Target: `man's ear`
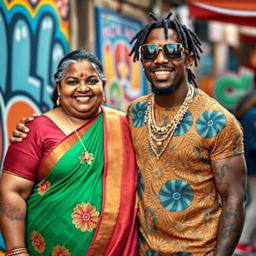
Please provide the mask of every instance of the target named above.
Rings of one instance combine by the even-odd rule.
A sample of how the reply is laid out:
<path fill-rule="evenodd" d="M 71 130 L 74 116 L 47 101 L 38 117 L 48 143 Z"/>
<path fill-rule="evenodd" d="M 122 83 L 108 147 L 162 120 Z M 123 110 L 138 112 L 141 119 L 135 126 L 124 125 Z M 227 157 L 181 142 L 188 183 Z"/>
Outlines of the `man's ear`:
<path fill-rule="evenodd" d="M 187 57 L 186 66 L 187 64 L 186 68 L 189 69 L 191 68 L 194 62 L 195 57 L 193 56 L 195 55 L 188 55 Z"/>

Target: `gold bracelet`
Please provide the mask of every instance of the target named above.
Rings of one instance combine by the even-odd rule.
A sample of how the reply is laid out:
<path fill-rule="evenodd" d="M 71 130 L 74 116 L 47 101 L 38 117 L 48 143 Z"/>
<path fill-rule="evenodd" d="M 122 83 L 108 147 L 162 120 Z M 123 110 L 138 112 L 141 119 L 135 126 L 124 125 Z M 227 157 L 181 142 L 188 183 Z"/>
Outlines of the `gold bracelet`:
<path fill-rule="evenodd" d="M 28 253 L 27 248 L 19 248 L 15 249 L 12 249 L 7 251 L 5 255 L 6 256 L 12 256 L 17 255 L 21 253 Z"/>

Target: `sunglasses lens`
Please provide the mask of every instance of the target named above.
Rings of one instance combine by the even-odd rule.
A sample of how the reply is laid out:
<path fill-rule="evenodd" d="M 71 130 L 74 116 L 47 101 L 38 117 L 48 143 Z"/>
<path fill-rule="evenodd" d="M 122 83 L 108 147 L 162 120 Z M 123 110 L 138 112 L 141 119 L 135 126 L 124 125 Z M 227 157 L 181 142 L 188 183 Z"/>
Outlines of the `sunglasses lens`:
<path fill-rule="evenodd" d="M 181 58 L 182 48 L 183 47 L 179 44 L 166 44 L 163 46 L 163 50 L 166 57 L 170 60 L 176 60 Z"/>
<path fill-rule="evenodd" d="M 177 60 L 181 58 L 181 54 L 183 49 L 181 44 L 169 43 L 171 44 L 164 44 L 162 47 L 165 57 L 169 60 Z M 159 48 L 161 49 L 158 45 L 153 44 L 149 44 L 147 45 L 142 45 L 140 49 L 141 55 L 141 59 L 144 61 L 152 61 L 155 59 L 159 52 Z"/>
<path fill-rule="evenodd" d="M 150 45 L 145 45 L 141 46 L 141 59 L 145 61 L 149 61 L 154 60 L 154 59 L 158 53 L 158 46 L 153 44 L 148 44 Z"/>

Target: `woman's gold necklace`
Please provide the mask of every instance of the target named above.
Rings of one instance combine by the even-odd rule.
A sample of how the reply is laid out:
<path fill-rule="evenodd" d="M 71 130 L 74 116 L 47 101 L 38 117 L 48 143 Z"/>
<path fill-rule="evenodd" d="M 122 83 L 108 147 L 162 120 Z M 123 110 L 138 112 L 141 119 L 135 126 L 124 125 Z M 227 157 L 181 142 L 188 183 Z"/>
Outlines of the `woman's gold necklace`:
<path fill-rule="evenodd" d="M 158 126 L 156 122 L 154 112 L 154 108 L 155 102 L 154 95 L 152 94 L 147 107 L 145 119 L 145 123 L 147 124 L 149 133 L 149 141 L 151 148 L 158 159 L 164 152 L 169 144 L 170 141 L 177 127 L 182 120 L 184 116 L 192 102 L 194 92 L 194 88 L 190 83 L 189 88 L 187 94 L 182 104 L 173 119 L 165 126 Z"/>
<path fill-rule="evenodd" d="M 84 151 L 83 151 L 81 156 L 79 158 L 81 164 L 82 164 L 86 161 L 89 165 L 91 165 L 94 158 L 93 154 L 88 152 L 80 136 L 77 131 L 74 127 L 72 120 L 67 116 L 66 116 L 71 125 L 73 130 L 78 138 L 80 142 L 83 147 Z"/>

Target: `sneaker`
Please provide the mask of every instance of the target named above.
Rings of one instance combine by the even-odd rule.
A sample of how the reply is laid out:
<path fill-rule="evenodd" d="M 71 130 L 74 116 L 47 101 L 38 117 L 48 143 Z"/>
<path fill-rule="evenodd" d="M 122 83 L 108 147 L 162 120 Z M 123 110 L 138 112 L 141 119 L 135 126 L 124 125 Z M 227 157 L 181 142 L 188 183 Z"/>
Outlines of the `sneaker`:
<path fill-rule="evenodd" d="M 256 249 L 253 245 L 249 244 L 242 243 L 238 243 L 235 250 L 235 253 L 239 255 L 248 255 L 256 251 L 254 250 Z"/>

